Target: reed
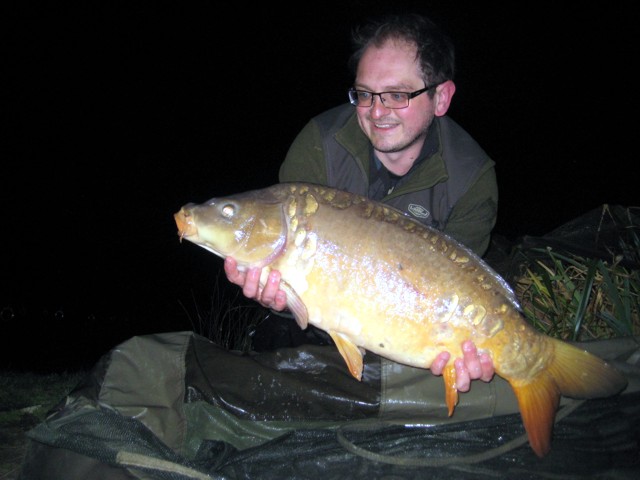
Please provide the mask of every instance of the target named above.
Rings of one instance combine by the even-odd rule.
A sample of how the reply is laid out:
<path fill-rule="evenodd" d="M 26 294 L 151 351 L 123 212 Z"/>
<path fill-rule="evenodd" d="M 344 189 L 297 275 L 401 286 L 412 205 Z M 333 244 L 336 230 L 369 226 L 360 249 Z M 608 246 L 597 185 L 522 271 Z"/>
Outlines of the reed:
<path fill-rule="evenodd" d="M 546 255 L 526 266 L 525 273 L 515 281 L 515 293 L 521 303 L 525 316 L 535 328 L 550 336 L 573 341 L 583 341 L 635 335 L 640 335 L 640 271 L 623 267 L 619 262 L 620 258 L 609 263 L 601 259 L 586 258 L 570 254 L 564 254 L 548 248 L 531 249 L 533 253 Z"/>

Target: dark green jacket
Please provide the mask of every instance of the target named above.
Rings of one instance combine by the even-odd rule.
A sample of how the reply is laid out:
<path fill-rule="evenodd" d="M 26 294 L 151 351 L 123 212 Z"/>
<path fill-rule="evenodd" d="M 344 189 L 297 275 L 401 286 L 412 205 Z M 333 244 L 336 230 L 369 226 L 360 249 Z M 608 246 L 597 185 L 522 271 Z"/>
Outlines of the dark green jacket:
<path fill-rule="evenodd" d="M 446 117 L 435 117 L 432 127 L 438 130 L 439 149 L 409 173 L 410 177 L 403 180 L 393 192 L 382 199 L 384 203 L 391 205 L 408 214 L 425 224 L 437 228 L 461 242 L 479 255 L 485 254 L 490 241 L 490 233 L 496 223 L 498 195 L 494 163 L 476 142 L 454 120 Z M 281 182 L 302 181 L 325 185 L 364 195 L 368 195 L 371 145 L 359 126 L 354 108 L 348 103 L 334 108 L 315 117 L 305 126 L 293 142 L 279 172 Z"/>

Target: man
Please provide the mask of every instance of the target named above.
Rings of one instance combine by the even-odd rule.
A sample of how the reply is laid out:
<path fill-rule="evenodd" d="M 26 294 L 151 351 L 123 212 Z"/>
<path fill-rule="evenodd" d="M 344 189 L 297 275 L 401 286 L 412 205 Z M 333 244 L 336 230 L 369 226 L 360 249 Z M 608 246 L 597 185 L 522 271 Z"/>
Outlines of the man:
<path fill-rule="evenodd" d="M 455 92 L 454 75 L 454 49 L 450 40 L 432 21 L 417 15 L 390 16 L 366 25 L 353 33 L 355 50 L 349 62 L 355 73 L 354 86 L 348 91 L 350 103 L 336 107 L 312 119 L 296 137 L 280 169 L 280 182 L 301 181 L 322 184 L 360 194 L 396 207 L 425 224 L 441 230 L 464 244 L 480 256 L 486 252 L 496 220 L 498 195 L 494 163 L 480 147 L 462 128 L 446 115 Z M 225 271 L 229 280 L 243 288 L 243 294 L 278 312 L 286 307 L 286 294 L 279 288 L 280 274 L 276 270 L 271 272 L 263 289 L 259 283 L 260 269 L 239 272 L 233 258 L 225 260 Z M 478 353 L 471 341 L 463 344 L 464 358 L 455 360 L 457 390 L 468 391 L 472 379 L 491 380 L 494 367 L 488 355 Z M 444 351 L 431 366 L 431 372 L 439 376 L 451 356 Z"/>

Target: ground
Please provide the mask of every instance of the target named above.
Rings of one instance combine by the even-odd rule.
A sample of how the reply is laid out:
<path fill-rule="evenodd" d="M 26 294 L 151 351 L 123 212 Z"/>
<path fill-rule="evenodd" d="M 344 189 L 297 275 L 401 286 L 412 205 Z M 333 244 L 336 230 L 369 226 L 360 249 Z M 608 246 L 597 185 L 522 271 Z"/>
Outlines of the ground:
<path fill-rule="evenodd" d="M 17 479 L 27 446 L 27 440 L 26 433 L 42 421 L 46 416 L 47 412 L 63 398 L 79 381 L 86 374 L 82 372 L 44 374 L 5 372 L 0 372 L 0 480 L 13 480 Z"/>

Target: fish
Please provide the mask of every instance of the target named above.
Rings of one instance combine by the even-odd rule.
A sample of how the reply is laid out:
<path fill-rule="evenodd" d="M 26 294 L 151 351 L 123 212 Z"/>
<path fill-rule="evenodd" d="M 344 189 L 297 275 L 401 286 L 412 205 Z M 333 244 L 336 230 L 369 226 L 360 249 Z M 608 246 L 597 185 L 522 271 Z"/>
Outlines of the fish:
<path fill-rule="evenodd" d="M 364 354 L 368 351 L 402 364 L 427 369 L 441 351 L 450 351 L 451 358 L 462 357 L 461 343 L 470 338 L 480 351 L 490 353 L 496 374 L 508 381 L 515 394 L 529 444 L 537 456 L 543 457 L 550 451 L 554 420 L 562 396 L 580 399 L 607 397 L 620 393 L 627 385 L 626 377 L 601 358 L 566 342 L 538 331 L 528 323 L 509 284 L 482 259 L 458 241 L 436 229 L 426 226 L 395 208 L 343 190 L 307 183 L 289 182 L 211 199 L 201 204 L 187 203 L 174 216 L 180 241 L 187 240 L 223 258 L 233 256 L 240 270 L 256 267 L 262 268 L 261 285 L 265 284 L 269 271 L 275 269 L 281 272 L 281 287 L 287 294 L 287 306 L 302 329 L 312 324 L 329 334 L 355 380 L 361 380 Z M 452 416 L 459 399 L 453 362 L 449 361 L 443 372 L 445 396 L 448 415 Z"/>

